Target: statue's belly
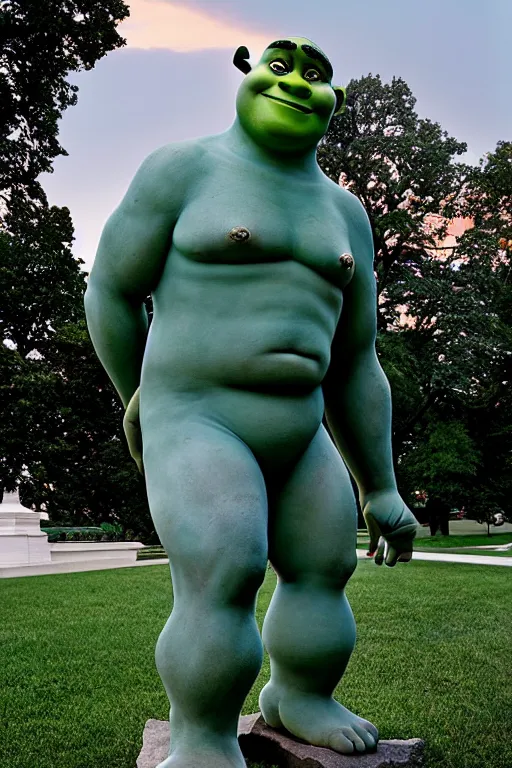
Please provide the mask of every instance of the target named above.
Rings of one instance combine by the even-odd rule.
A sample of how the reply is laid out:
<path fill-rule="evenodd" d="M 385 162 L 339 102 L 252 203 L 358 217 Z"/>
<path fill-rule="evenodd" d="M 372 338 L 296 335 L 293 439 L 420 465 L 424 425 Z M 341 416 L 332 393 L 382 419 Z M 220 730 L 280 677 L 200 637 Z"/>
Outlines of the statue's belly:
<path fill-rule="evenodd" d="M 312 390 L 320 385 L 329 365 L 331 343 L 341 309 L 341 291 L 302 264 L 291 261 L 248 265 L 224 265 L 189 263 L 184 258 L 175 258 L 174 268 L 166 271 L 154 296 L 155 313 L 147 344 L 142 378 L 151 388 L 176 385 L 183 389 L 223 386 L 251 389 L 283 389 Z"/>

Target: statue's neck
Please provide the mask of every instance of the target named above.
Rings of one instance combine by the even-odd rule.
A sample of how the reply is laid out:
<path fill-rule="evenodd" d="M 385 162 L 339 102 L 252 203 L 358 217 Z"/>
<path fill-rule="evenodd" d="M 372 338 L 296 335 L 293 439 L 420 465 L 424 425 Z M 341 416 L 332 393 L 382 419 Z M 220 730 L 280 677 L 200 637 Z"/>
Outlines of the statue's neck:
<path fill-rule="evenodd" d="M 316 158 L 316 145 L 303 151 L 290 152 L 269 148 L 255 142 L 244 129 L 237 118 L 233 124 L 222 136 L 228 149 L 234 153 L 256 163 L 274 167 L 288 173 L 294 173 L 300 175 L 318 174 L 320 170 Z"/>

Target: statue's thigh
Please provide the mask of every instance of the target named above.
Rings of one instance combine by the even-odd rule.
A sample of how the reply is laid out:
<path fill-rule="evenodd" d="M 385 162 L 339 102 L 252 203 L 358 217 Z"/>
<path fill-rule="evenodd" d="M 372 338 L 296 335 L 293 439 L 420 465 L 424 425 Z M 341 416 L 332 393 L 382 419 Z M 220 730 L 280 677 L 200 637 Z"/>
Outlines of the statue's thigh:
<path fill-rule="evenodd" d="M 236 435 L 223 428 L 194 419 L 187 421 L 164 423 L 144 434 L 144 461 L 149 505 L 158 535 L 169 555 L 175 588 L 214 595 L 220 592 L 228 599 L 238 597 L 240 591 L 257 589 L 264 577 L 267 560 L 267 502 L 265 482 L 258 464 L 249 448 Z"/>
<path fill-rule="evenodd" d="M 322 425 L 305 452 L 285 481 L 271 497 L 269 513 L 269 558 L 279 574 L 285 581 L 315 580 L 320 583 L 339 587 L 344 585 L 356 567 L 357 513 L 355 500 L 348 472 L 337 450 L 325 429 Z"/>

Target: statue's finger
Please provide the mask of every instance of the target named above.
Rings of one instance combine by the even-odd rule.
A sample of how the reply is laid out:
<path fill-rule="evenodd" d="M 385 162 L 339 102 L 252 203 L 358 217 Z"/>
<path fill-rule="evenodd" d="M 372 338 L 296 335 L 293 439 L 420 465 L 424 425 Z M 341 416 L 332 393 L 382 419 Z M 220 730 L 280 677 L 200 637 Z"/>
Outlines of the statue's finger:
<path fill-rule="evenodd" d="M 412 550 L 409 551 L 401 553 L 398 558 L 398 562 L 410 562 L 412 558 Z"/>
<path fill-rule="evenodd" d="M 398 553 L 396 548 L 392 544 L 388 544 L 385 560 L 385 564 L 390 567 L 395 566 L 398 558 Z"/>
<path fill-rule="evenodd" d="M 386 554 L 387 543 L 383 537 L 381 536 L 379 539 L 376 551 L 375 558 L 375 563 L 380 566 L 382 564 L 387 553 Z"/>
<path fill-rule="evenodd" d="M 365 520 L 367 528 L 369 535 L 369 545 L 368 552 L 371 557 L 376 551 L 378 547 L 381 534 L 380 529 L 377 523 L 371 514 L 367 513 L 365 516 Z"/>

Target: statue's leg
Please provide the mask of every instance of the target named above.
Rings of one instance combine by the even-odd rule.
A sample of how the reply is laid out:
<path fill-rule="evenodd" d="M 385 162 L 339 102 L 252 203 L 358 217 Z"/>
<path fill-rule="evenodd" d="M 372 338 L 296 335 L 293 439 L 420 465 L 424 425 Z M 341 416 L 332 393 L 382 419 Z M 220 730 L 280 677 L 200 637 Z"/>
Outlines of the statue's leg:
<path fill-rule="evenodd" d="M 144 431 L 144 462 L 150 508 L 158 534 L 170 557 L 174 597 L 172 613 L 157 643 L 156 663 L 170 700 L 171 747 L 169 757 L 158 768 L 242 768 L 245 763 L 237 741 L 237 724 L 242 705 L 259 671 L 262 660 L 262 645 L 254 615 L 256 594 L 265 576 L 267 561 L 267 501 L 265 484 L 260 469 L 249 448 L 229 430 L 206 423 L 188 421 L 180 423 L 171 418 L 172 425 L 156 424 Z"/>
<path fill-rule="evenodd" d="M 269 557 L 278 574 L 278 583 L 264 622 L 263 641 L 270 655 L 271 679 L 260 695 L 261 711 L 268 724 L 275 727 L 284 727 L 298 737 L 314 745 L 327 747 L 344 753 L 361 752 L 374 749 L 378 738 L 377 729 L 371 723 L 358 717 L 333 699 L 332 694 L 344 672 L 355 644 L 355 622 L 343 589 L 356 567 L 357 518 L 355 501 L 348 473 L 335 447 L 322 426 L 291 473 L 269 498 Z"/>

